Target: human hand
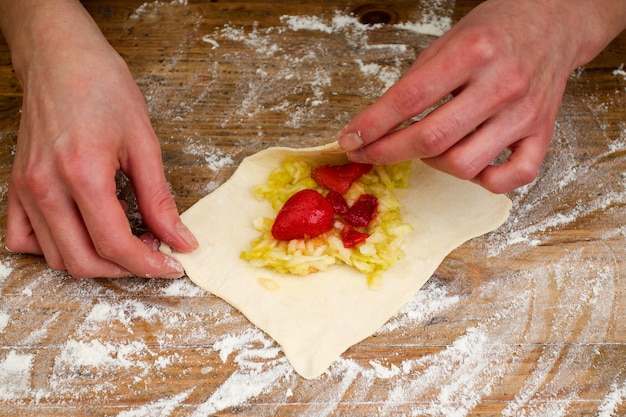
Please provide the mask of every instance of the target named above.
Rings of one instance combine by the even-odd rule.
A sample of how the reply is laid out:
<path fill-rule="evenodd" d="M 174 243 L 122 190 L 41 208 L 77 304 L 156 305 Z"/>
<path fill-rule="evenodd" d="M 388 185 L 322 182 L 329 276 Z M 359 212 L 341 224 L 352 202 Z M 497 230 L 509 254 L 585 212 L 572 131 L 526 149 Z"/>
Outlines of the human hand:
<path fill-rule="evenodd" d="M 50 267 L 59 270 L 68 270 L 74 277 L 119 277 L 131 275 L 146 277 L 181 277 L 184 272 L 182 266 L 172 258 L 156 250 L 151 239 L 142 239 L 133 235 L 121 203 L 117 200 L 115 176 L 119 170 L 123 171 L 132 183 L 143 220 L 156 237 L 180 251 L 191 251 L 198 244 L 181 222 L 164 176 L 159 143 L 151 125 L 145 102 L 125 63 L 98 31 L 89 26 L 85 38 L 76 33 L 71 41 L 56 40 L 63 48 L 40 48 L 31 55 L 27 65 L 20 65 L 18 72 L 24 91 L 23 106 L 14 163 L 9 185 L 6 244 L 11 251 L 43 254 Z"/>
<path fill-rule="evenodd" d="M 591 60 L 626 24 L 623 0 L 591 1 L 540 1 L 488 0 L 477 7 L 420 55 L 405 76 L 378 100 L 355 117 L 341 132 L 339 142 L 352 161 L 385 164 L 417 158 L 438 169 L 464 179 L 470 179 L 496 193 L 507 192 L 534 180 L 552 137 L 553 128 L 568 76 L 573 69 Z M 420 120 L 407 126 L 406 122 L 419 115 L 447 97 L 451 97 Z M 491 163 L 507 148 L 510 152 L 507 161 L 497 167 Z"/>

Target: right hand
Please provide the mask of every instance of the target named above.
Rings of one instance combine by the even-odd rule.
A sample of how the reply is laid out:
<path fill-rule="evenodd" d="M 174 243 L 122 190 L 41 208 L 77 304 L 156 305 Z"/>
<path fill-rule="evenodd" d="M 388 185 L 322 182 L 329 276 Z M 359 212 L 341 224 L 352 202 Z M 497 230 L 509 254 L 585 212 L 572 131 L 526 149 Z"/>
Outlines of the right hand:
<path fill-rule="evenodd" d="M 481 3 L 420 55 L 405 76 L 368 107 L 359 113 L 340 133 L 339 142 L 352 161 L 375 164 L 390 164 L 409 159 L 421 159 L 430 166 L 462 179 L 469 179 L 496 193 L 508 192 L 534 180 L 549 146 L 565 85 L 572 70 L 592 59 L 626 26 L 626 9 L 624 0 L 583 1 L 553 0 L 489 0 Z M 492 163 L 505 149 L 509 149 L 508 159 L 500 165 Z M 412 122 L 413 118 L 431 107 L 435 109 L 417 122 Z M 446 97 L 452 97 L 440 105 L 436 104 Z"/>

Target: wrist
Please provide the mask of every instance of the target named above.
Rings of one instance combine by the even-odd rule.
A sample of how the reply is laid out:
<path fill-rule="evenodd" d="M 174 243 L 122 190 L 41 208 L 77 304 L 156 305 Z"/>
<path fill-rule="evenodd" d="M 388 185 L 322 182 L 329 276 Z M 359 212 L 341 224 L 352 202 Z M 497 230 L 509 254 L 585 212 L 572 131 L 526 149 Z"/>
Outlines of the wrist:
<path fill-rule="evenodd" d="M 78 0 L 7 0 L 0 2 L 0 24 L 11 53 L 12 63 L 19 81 L 23 84 L 27 80 L 29 71 L 35 66 L 61 65 L 66 57 L 73 55 L 75 51 L 97 49 L 98 45 L 110 46 L 91 17 Z"/>
<path fill-rule="evenodd" d="M 573 64 L 571 70 L 586 64 L 592 60 L 616 37 L 626 28 L 626 0 L 584 0 L 566 1 L 562 4 L 564 9 L 569 11 L 567 17 L 573 19 L 570 25 L 572 40 L 578 47 L 574 48 L 575 55 L 572 60 Z"/>

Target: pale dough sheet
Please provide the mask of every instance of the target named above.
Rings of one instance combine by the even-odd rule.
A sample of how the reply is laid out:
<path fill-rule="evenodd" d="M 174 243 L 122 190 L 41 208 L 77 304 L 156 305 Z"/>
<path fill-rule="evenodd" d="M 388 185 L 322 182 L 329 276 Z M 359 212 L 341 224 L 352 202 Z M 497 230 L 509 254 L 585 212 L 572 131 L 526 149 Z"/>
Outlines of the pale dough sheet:
<path fill-rule="evenodd" d="M 244 159 L 234 175 L 219 188 L 202 199 L 181 215 L 182 219 L 199 240 L 201 247 L 191 254 L 174 253 L 193 282 L 231 304 L 281 345 L 286 356 L 296 371 L 305 378 L 315 378 L 321 374 L 347 349 L 372 334 L 408 302 L 429 278 L 449 252 L 467 240 L 495 229 L 507 219 L 512 202 L 504 196 L 493 194 L 470 182 L 460 180 L 432 169 L 418 160 L 413 163 L 409 189 L 397 189 L 396 194 L 403 205 L 403 219 L 415 227 L 405 240 L 406 257 L 384 273 L 382 286 L 375 290 L 369 289 L 364 275 L 347 266 L 339 265 L 331 266 L 327 271 L 303 277 L 284 275 L 252 266 L 240 258 L 240 252 L 249 249 L 250 242 L 259 234 L 251 224 L 256 217 L 276 215 L 268 202 L 257 200 L 253 193 L 253 187 L 265 182 L 270 172 L 281 165 L 285 157 L 292 156 L 323 163 L 342 163 L 347 161 L 344 154 L 338 152 L 336 142 L 322 147 L 302 149 L 270 148 Z M 259 278 L 269 278 L 277 284 L 274 289 L 261 285 Z"/>

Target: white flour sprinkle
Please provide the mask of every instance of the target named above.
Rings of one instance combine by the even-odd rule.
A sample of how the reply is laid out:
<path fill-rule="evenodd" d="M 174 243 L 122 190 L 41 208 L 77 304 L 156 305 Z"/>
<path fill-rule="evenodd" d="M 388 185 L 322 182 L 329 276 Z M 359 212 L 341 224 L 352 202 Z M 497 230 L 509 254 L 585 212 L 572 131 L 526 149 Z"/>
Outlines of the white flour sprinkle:
<path fill-rule="evenodd" d="M 0 400 L 4 401 L 18 399 L 26 397 L 30 394 L 31 386 L 31 375 L 34 357 L 30 354 L 19 354 L 11 349 L 4 360 L 0 360 Z"/>
<path fill-rule="evenodd" d="M 184 392 L 164 399 L 160 399 L 152 403 L 128 410 L 117 414 L 117 417 L 143 417 L 166 416 L 172 415 L 172 414 L 189 396 L 195 389 L 191 389 Z"/>
<path fill-rule="evenodd" d="M 626 379 L 619 383 L 614 383 L 611 387 L 611 391 L 607 394 L 599 408 L 598 412 L 597 417 L 613 417 L 617 416 L 616 412 L 618 407 L 623 403 L 626 398 Z"/>
<path fill-rule="evenodd" d="M 170 2 L 160 1 L 156 1 L 143 3 L 140 7 L 135 10 L 135 12 L 130 15 L 130 19 L 137 19 L 149 16 L 159 10 L 161 6 L 176 5 L 187 5 L 187 0 L 171 0 Z"/>
<path fill-rule="evenodd" d="M 113 303 L 105 302 L 101 302 L 95 305 L 86 317 L 86 322 L 108 322 L 115 320 L 125 325 L 129 325 L 133 320 L 140 319 L 150 322 L 160 313 L 159 309 L 154 306 L 149 307 L 140 302 L 132 300 L 124 300 L 126 301 Z"/>
<path fill-rule="evenodd" d="M 224 153 L 220 151 L 217 151 L 212 154 L 205 157 L 205 160 L 209 168 L 214 171 L 217 171 L 227 166 L 233 165 L 234 161 L 230 155 L 224 155 Z"/>
<path fill-rule="evenodd" d="M 89 368 L 103 371 L 106 369 L 119 368 L 127 368 L 136 365 L 135 361 L 130 357 L 133 354 L 145 349 L 145 345 L 138 342 L 132 342 L 131 344 L 120 346 L 116 346 L 96 340 L 92 340 L 88 342 L 84 342 L 73 340 L 68 340 L 64 347 L 55 364 L 58 368 L 67 367 L 78 370 L 82 368 Z"/>
<path fill-rule="evenodd" d="M 172 281 L 170 285 L 163 289 L 163 294 L 167 296 L 178 297 L 191 297 L 202 296 L 206 294 L 205 290 L 197 286 L 187 279 L 183 278 L 181 279 L 177 279 Z"/>
<path fill-rule="evenodd" d="M 458 303 L 459 299 L 458 295 L 448 295 L 444 287 L 435 286 L 431 283 L 427 283 L 425 288 L 417 293 L 406 305 L 379 330 L 379 333 L 391 332 L 400 328 L 419 323 L 424 323 L 436 317 L 438 313 L 442 312 Z"/>
<path fill-rule="evenodd" d="M 359 66 L 362 73 L 368 75 L 372 76 L 378 79 L 382 82 L 383 86 L 383 90 L 387 90 L 390 87 L 397 82 L 401 75 L 400 68 L 397 67 L 393 68 L 383 67 L 378 64 L 374 63 L 365 64 L 362 60 L 354 60 Z"/>
<path fill-rule="evenodd" d="M 13 268 L 4 264 L 4 263 L 0 262 L 0 297 L 2 294 L 2 286 L 1 286 L 4 282 L 10 275 L 13 270 Z"/>
<path fill-rule="evenodd" d="M 332 19 L 328 21 L 318 16 L 282 16 L 281 21 L 285 22 L 290 30 L 295 31 L 317 31 L 330 34 L 339 32 L 349 29 L 356 30 L 362 32 L 380 29 L 384 25 L 368 25 L 360 23 L 356 17 L 346 15 L 336 12 Z M 407 22 L 390 25 L 393 28 L 409 31 L 418 34 L 440 36 L 450 29 L 451 25 L 451 20 L 449 16 L 440 16 L 431 12 L 425 15 L 421 22 Z"/>
<path fill-rule="evenodd" d="M 10 320 L 10 316 L 7 312 L 1 311 L 0 312 L 0 333 L 2 333 L 7 326 Z"/>
<path fill-rule="evenodd" d="M 289 374 L 292 368 L 284 360 L 281 364 L 269 371 L 253 371 L 247 372 L 235 371 L 211 396 L 207 401 L 199 406 L 191 416 L 194 417 L 203 417 L 243 403 L 261 394 L 272 387 L 279 381 Z"/>
<path fill-rule="evenodd" d="M 213 39 L 206 35 L 202 37 L 202 41 L 210 44 L 214 47 L 212 49 L 218 48 L 219 47 L 219 43 Z"/>
<path fill-rule="evenodd" d="M 377 378 L 386 379 L 392 378 L 398 376 L 402 371 L 396 365 L 392 365 L 388 368 L 376 361 L 369 361 L 369 363 L 372 367 L 374 371 Z"/>
<path fill-rule="evenodd" d="M 0 263 L 0 281 L 5 279 L 10 275 L 13 270 L 13 268 L 9 266 L 4 264 L 5 263 Z"/>

